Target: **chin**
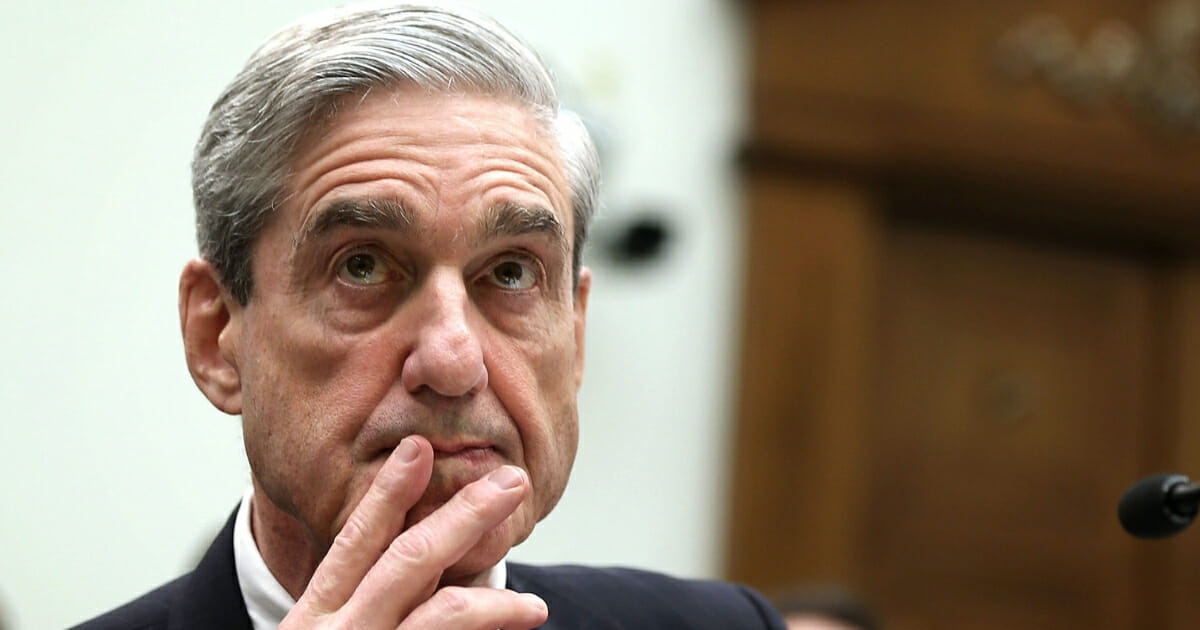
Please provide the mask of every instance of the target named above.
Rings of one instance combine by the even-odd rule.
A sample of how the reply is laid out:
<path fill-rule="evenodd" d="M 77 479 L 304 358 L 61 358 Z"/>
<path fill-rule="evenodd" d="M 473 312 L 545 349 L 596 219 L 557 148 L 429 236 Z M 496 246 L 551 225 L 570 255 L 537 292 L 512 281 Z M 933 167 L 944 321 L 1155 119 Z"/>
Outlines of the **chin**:
<path fill-rule="evenodd" d="M 466 585 L 472 583 L 480 573 L 486 571 L 504 559 L 511 548 L 525 538 L 528 534 L 517 536 L 513 529 L 512 518 L 489 531 L 457 562 L 445 570 L 440 584 Z"/>

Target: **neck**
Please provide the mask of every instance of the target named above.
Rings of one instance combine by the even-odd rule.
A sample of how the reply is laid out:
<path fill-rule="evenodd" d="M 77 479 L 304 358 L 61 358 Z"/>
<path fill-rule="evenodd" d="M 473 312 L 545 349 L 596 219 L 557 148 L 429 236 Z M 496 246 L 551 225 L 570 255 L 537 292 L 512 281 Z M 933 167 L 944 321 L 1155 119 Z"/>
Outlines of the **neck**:
<path fill-rule="evenodd" d="M 282 510 L 269 499 L 256 480 L 253 481 L 254 491 L 251 508 L 251 528 L 255 543 L 267 567 L 293 599 L 298 601 L 328 548 L 318 544 L 300 521 Z"/>

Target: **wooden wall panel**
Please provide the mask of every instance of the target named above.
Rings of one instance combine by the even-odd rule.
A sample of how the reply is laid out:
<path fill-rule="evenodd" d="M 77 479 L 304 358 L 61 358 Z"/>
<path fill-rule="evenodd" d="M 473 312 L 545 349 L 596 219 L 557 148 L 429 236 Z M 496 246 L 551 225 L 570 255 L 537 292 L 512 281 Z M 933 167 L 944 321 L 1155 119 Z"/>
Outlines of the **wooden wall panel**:
<path fill-rule="evenodd" d="M 1140 470 L 1140 427 L 1150 423 L 1151 328 L 1155 317 L 1153 275 L 1139 261 L 941 230 L 899 228 L 889 231 L 878 374 L 879 403 L 866 433 L 871 471 L 867 528 L 860 542 L 875 568 L 867 574 L 868 590 L 899 628 L 948 628 L 969 617 L 971 629 L 1052 627 L 1134 628 L 1137 596 L 1135 543 L 1121 532 L 1114 517 L 1114 501 Z"/>
<path fill-rule="evenodd" d="M 749 204 L 764 211 L 752 213 L 747 246 L 751 252 L 746 269 L 746 312 L 742 352 L 740 417 L 758 419 L 738 425 L 736 460 L 740 462 L 733 486 L 729 573 L 735 578 L 764 587 L 798 579 L 853 578 L 856 566 L 852 560 L 861 513 L 858 497 L 864 470 L 857 458 L 861 425 L 870 403 L 862 397 L 869 377 L 867 362 L 878 238 L 873 199 L 858 190 L 823 181 L 764 176 L 755 179 Z"/>
<path fill-rule="evenodd" d="M 1145 473 L 1178 472 L 1200 481 L 1200 261 L 1188 260 L 1178 265 L 1171 277 L 1172 306 L 1170 326 L 1166 328 L 1165 348 L 1170 352 L 1166 380 L 1174 394 L 1170 400 L 1168 429 L 1165 435 L 1165 454 L 1160 458 L 1149 458 L 1142 464 Z M 1155 589 L 1150 604 L 1162 606 L 1167 614 L 1170 628 L 1194 628 L 1200 616 L 1200 531 L 1200 524 L 1193 524 L 1191 529 L 1170 540 L 1141 543 L 1158 562 L 1148 566 L 1150 586 Z"/>
<path fill-rule="evenodd" d="M 1163 128 L 1135 113 L 1126 99 L 1116 96 L 1093 108 L 1077 105 L 1035 80 L 1017 81 L 1002 73 L 992 59 L 996 43 L 1004 33 L 1036 15 L 1057 16 L 1080 43 L 1107 20 L 1121 19 L 1133 29 L 1147 30 L 1153 10 L 1167 4 L 1125 0 L 1013 0 L 982 2 L 946 0 L 795 0 L 752 3 L 754 74 L 750 144 L 753 151 L 770 156 L 881 173 L 936 173 L 937 177 L 1025 188 L 1032 187 L 1087 200 L 1090 220 L 1152 230 L 1158 238 L 1200 243 L 1200 218 L 1192 211 L 1200 197 L 1200 136 Z"/>
<path fill-rule="evenodd" d="M 1163 4 L 1124 0 L 1000 0 L 966 3 L 947 0 L 762 0 L 750 3 L 754 65 L 753 118 L 745 154 L 748 224 L 745 312 L 728 564 L 728 576 L 764 588 L 835 580 L 859 589 L 881 608 L 889 628 L 1184 630 L 1200 619 L 1200 531 L 1153 543 L 1133 540 L 1120 531 L 1114 509 L 1123 489 L 1142 475 L 1169 470 L 1200 475 L 1200 135 L 1163 133 L 1118 100 L 1094 110 L 1080 109 L 1036 81 L 1017 83 L 999 76 L 986 56 L 1004 30 L 1035 14 L 1055 14 L 1080 37 L 1113 17 L 1141 29 Z"/>

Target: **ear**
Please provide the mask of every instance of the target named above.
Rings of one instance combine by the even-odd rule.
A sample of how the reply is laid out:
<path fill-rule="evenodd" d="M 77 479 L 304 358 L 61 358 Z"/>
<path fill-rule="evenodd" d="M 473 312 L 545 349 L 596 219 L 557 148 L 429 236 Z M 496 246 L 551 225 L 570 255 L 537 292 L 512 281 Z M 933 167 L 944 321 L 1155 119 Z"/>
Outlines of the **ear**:
<path fill-rule="evenodd" d="M 242 308 L 221 284 L 217 270 L 206 260 L 194 259 L 186 264 L 181 274 L 179 285 L 179 312 L 186 359 L 193 380 L 208 399 L 219 409 L 230 414 L 240 414 L 242 409 L 240 378 L 237 363 L 241 315 Z"/>
<path fill-rule="evenodd" d="M 582 381 L 585 355 L 586 325 L 586 311 L 592 278 L 592 274 L 589 268 L 583 267 L 580 271 L 578 282 L 575 289 L 574 306 L 574 332 L 576 348 L 575 372 L 576 390 L 580 387 Z"/>

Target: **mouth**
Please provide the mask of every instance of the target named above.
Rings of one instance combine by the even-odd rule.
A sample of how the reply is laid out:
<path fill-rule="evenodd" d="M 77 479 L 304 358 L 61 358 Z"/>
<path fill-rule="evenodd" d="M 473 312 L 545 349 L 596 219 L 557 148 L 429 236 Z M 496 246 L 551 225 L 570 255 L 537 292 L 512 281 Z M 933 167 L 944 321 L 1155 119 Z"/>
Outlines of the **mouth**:
<path fill-rule="evenodd" d="M 434 443 L 431 477 L 421 502 L 432 505 L 444 503 L 465 486 L 483 477 L 506 462 L 500 453 L 495 447 L 485 444 L 442 444 Z"/>
<path fill-rule="evenodd" d="M 493 459 L 497 454 L 496 449 L 489 445 L 453 445 L 455 446 L 434 447 L 434 457 L 435 463 L 440 462 L 459 461 L 472 464 L 483 464 Z"/>
<path fill-rule="evenodd" d="M 502 455 L 498 448 L 493 444 L 481 441 L 446 441 L 427 438 L 431 444 L 435 461 L 459 459 L 470 461 L 493 458 Z M 376 450 L 370 459 L 375 461 L 388 459 L 397 447 L 393 444 Z"/>

